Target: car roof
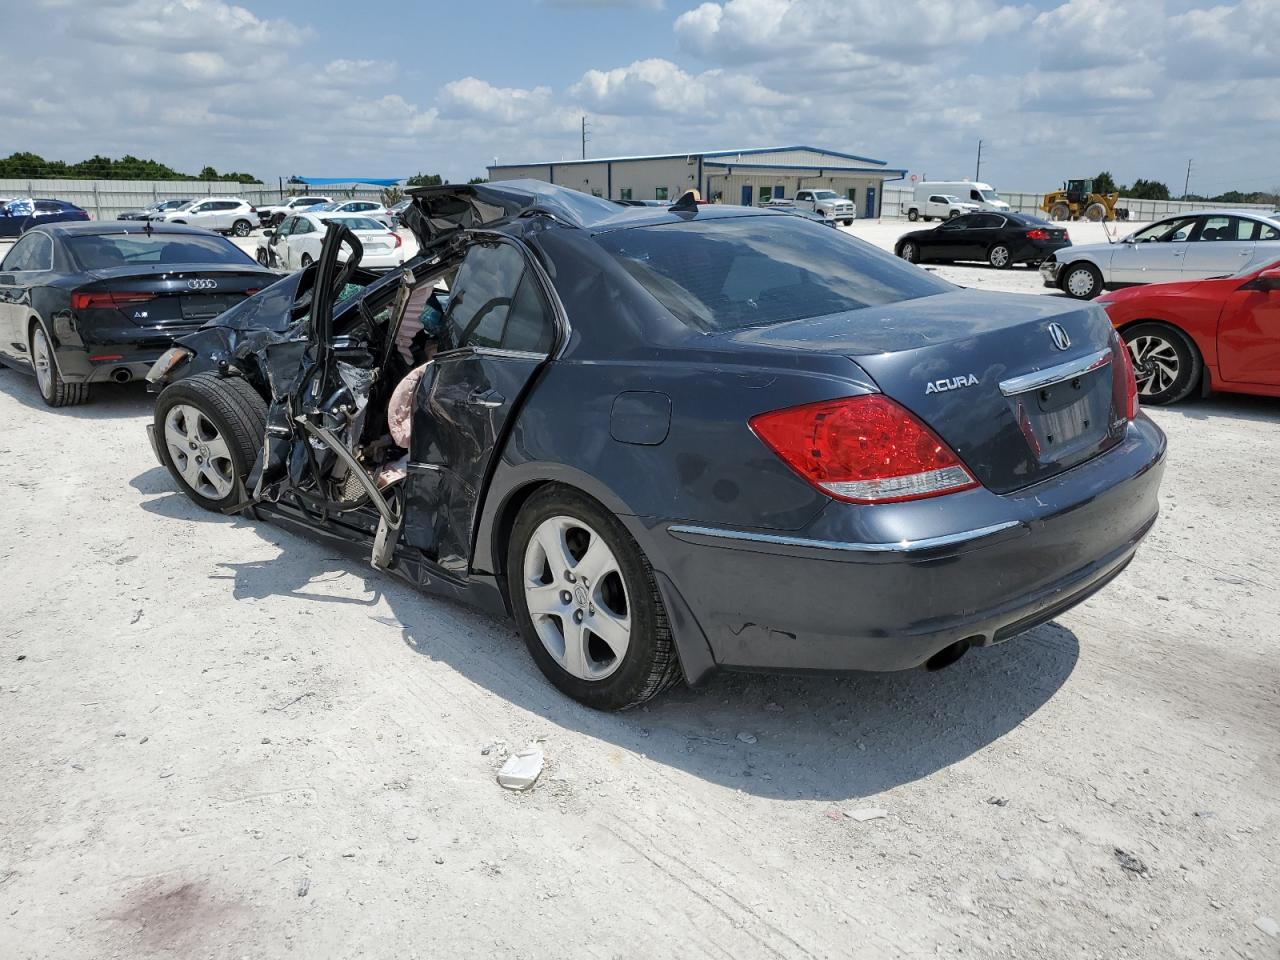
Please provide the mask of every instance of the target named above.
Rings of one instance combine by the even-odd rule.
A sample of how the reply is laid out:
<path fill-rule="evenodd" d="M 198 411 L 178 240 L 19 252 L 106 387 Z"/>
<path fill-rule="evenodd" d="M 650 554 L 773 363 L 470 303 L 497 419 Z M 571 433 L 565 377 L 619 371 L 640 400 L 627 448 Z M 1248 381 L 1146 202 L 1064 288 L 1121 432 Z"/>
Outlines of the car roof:
<path fill-rule="evenodd" d="M 55 235 L 64 236 L 127 234 L 187 234 L 205 236 L 214 235 L 211 231 L 189 225 L 155 221 L 105 221 L 94 221 L 58 222 L 38 225 L 35 229 L 43 230 Z"/>
<path fill-rule="evenodd" d="M 1194 210 L 1177 213 L 1171 213 L 1161 218 L 1158 222 L 1189 216 L 1233 216 L 1266 222 L 1280 228 L 1280 215 L 1258 210 L 1248 210 L 1223 208 Z"/>
<path fill-rule="evenodd" d="M 782 211 L 722 204 L 706 204 L 681 208 L 676 206 L 676 201 L 658 206 L 632 206 L 543 181 L 523 179 L 471 185 L 446 185 L 409 188 L 406 192 L 415 199 L 429 199 L 435 196 L 470 196 L 488 206 L 500 208 L 506 214 L 474 226 L 492 228 L 503 225 L 505 232 L 518 234 L 534 228 L 529 215 L 542 213 L 568 225 L 597 233 L 635 227 L 751 216 L 791 216 Z"/>
<path fill-rule="evenodd" d="M 304 211 L 294 215 L 299 218 L 306 218 L 318 221 L 335 220 L 374 220 L 367 211 L 352 212 L 332 211 L 322 211 L 318 212 Z"/>

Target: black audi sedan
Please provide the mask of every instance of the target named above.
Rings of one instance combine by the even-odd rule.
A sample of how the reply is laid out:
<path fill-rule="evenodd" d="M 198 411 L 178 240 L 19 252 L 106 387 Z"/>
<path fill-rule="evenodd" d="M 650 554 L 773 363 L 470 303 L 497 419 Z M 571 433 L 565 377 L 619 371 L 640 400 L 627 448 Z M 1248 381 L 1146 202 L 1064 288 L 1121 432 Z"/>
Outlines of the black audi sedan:
<path fill-rule="evenodd" d="M 978 212 L 961 216 L 944 222 L 933 228 L 913 231 L 903 235 L 894 246 L 896 255 L 912 263 L 947 263 L 965 261 L 985 262 L 997 269 L 1005 269 L 1017 263 L 1038 264 L 1054 252 L 1071 245 L 1066 229 L 1028 214 L 1008 212 Z"/>
<path fill-rule="evenodd" d="M 1139 408 L 1130 357 L 1101 307 L 1062 299 L 964 291 L 841 232 L 787 213 L 717 204 L 630 207 L 539 181 L 418 188 L 404 215 L 422 253 L 381 278 L 360 269 L 360 239 L 339 223 L 330 224 L 319 259 L 178 342 L 147 376 L 160 392 L 149 433 L 155 454 L 187 497 L 208 510 L 248 514 L 345 544 L 417 587 L 515 617 L 533 660 L 558 689 L 592 707 L 615 710 L 643 702 L 680 677 L 694 684 L 715 670 L 940 670 L 973 649 L 1001 643 L 1073 607 L 1122 573 L 1156 518 L 1166 440 Z"/>
<path fill-rule="evenodd" d="M 126 382 L 141 377 L 177 337 L 191 332 L 215 316 L 278 279 L 224 237 L 196 228 L 180 225 L 103 221 L 39 225 L 27 231 L 8 251 L 0 265 L 0 362 L 35 374 L 43 402 L 56 408 L 88 401 L 91 384 L 103 381 Z"/>

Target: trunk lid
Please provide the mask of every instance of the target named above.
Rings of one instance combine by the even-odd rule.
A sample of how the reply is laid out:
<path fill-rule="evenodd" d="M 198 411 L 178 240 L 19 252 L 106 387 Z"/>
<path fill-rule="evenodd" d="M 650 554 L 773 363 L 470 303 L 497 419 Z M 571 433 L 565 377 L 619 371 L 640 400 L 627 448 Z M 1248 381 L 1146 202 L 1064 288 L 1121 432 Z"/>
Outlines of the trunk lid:
<path fill-rule="evenodd" d="M 918 416 L 950 446 L 984 486 L 1004 494 L 1054 476 L 1106 450 L 1122 438 L 1125 420 L 1123 368 L 1113 348 L 1112 326 L 1102 308 L 1055 298 L 962 291 L 824 317 L 740 331 L 732 339 L 752 344 L 849 356 L 873 379 L 882 392 Z"/>
<path fill-rule="evenodd" d="M 90 281 L 76 288 L 72 296 L 73 308 L 80 319 L 90 322 L 105 311 L 114 317 L 123 316 L 131 325 L 151 329 L 198 326 L 238 304 L 253 293 L 275 282 L 279 276 L 255 267 L 238 267 L 214 264 L 183 264 L 182 268 L 163 273 L 140 273 L 135 266 L 88 271 Z"/>

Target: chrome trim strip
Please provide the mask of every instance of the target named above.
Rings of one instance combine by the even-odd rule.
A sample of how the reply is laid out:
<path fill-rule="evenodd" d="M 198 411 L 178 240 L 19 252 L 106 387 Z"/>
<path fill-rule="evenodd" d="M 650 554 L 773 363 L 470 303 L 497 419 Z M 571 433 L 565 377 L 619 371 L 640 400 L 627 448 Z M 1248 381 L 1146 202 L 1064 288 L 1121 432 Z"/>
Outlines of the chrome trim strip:
<path fill-rule="evenodd" d="M 721 539 L 823 550 L 859 553 L 911 553 L 955 546 L 978 540 L 1021 525 L 1019 521 L 1007 521 L 980 528 L 929 538 L 886 543 L 866 543 L 822 540 L 679 524 L 668 527 L 669 533 L 709 537 Z"/>
<path fill-rule="evenodd" d="M 1001 381 L 999 387 L 1003 395 L 1012 396 L 1051 385 L 1080 376 L 1110 363 L 1112 354 L 1110 349 L 1105 349 L 1092 354 L 1048 368 Z"/>

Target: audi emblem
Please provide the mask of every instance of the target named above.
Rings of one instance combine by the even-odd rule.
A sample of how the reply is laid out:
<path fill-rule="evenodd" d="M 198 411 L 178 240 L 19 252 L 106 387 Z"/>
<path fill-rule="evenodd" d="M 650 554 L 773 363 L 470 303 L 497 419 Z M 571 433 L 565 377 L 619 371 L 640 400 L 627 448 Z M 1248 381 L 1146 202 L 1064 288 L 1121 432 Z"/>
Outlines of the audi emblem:
<path fill-rule="evenodd" d="M 1071 343 L 1070 337 L 1064 327 L 1060 324 L 1056 322 L 1051 322 L 1048 326 L 1048 330 L 1053 343 L 1056 348 L 1061 351 L 1065 351 L 1070 347 Z"/>
<path fill-rule="evenodd" d="M 193 290 L 205 290 L 216 289 L 218 285 L 216 280 L 210 279 L 192 279 L 187 281 L 187 288 Z"/>

